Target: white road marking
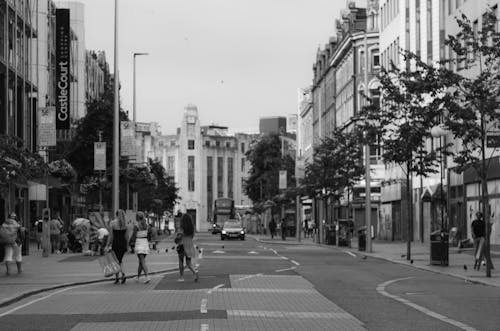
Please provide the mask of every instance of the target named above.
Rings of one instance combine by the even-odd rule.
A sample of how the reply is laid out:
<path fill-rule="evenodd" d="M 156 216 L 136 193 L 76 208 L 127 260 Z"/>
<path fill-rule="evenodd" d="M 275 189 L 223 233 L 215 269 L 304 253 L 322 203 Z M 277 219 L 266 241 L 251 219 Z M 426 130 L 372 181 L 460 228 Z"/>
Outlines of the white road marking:
<path fill-rule="evenodd" d="M 207 291 L 207 294 L 211 294 L 214 290 L 215 291 L 224 286 L 224 284 L 220 284 Z"/>
<path fill-rule="evenodd" d="M 352 256 L 352 257 L 356 257 L 356 255 L 350 251 L 344 250 L 342 251 L 344 252 Z"/>
<path fill-rule="evenodd" d="M 396 282 L 411 279 L 415 277 L 406 277 L 388 281 L 378 285 L 376 289 L 381 295 L 385 296 L 402 303 L 419 311 L 429 316 L 444 322 L 452 325 L 463 330 L 472 331 L 479 331 L 472 327 L 461 322 L 435 312 L 428 309 L 422 306 L 416 304 L 406 299 L 400 297 L 396 295 L 389 294 L 385 289 L 388 285 Z"/>
<path fill-rule="evenodd" d="M 209 325 L 207 324 L 201 324 L 200 329 L 200 331 L 209 331 Z"/>
<path fill-rule="evenodd" d="M 292 267 L 283 269 L 276 270 L 274 271 L 278 273 L 279 272 L 281 272 L 288 271 L 296 269 L 296 267 Z"/>
<path fill-rule="evenodd" d="M 301 265 L 299 263 L 294 260 L 291 260 L 292 263 L 298 266 Z"/>
<path fill-rule="evenodd" d="M 200 313 L 205 314 L 209 311 L 207 309 L 208 299 L 204 298 L 201 300 Z"/>
<path fill-rule="evenodd" d="M 353 319 L 353 316 L 346 312 L 341 312 L 337 313 L 331 312 L 296 312 L 274 311 L 264 311 L 242 310 L 227 310 L 227 316 L 250 317 L 280 318 L 295 318 L 308 319 L 313 318 L 336 319 Z"/>
<path fill-rule="evenodd" d="M 220 250 L 216 250 L 211 253 L 218 254 L 225 254 L 225 251 Z"/>
<path fill-rule="evenodd" d="M 264 275 L 262 273 L 258 273 L 260 274 L 248 275 L 247 276 L 237 279 L 237 281 L 239 281 L 255 277 L 262 276 Z"/>
<path fill-rule="evenodd" d="M 259 253 L 254 251 L 250 251 L 250 252 L 247 253 L 249 254 L 259 254 Z"/>
<path fill-rule="evenodd" d="M 281 259 L 285 260 L 289 260 L 290 259 L 284 256 L 281 256 Z"/>
<path fill-rule="evenodd" d="M 277 255 L 278 254 L 276 250 L 272 249 L 270 249 L 273 253 Z"/>
<path fill-rule="evenodd" d="M 75 287 L 70 287 L 62 289 L 42 297 L 30 301 L 24 304 L 11 309 L 1 314 L 0 313 L 0 318 L 7 315 L 12 313 L 18 310 L 26 307 L 30 305 L 35 303 L 53 296 L 77 287 L 80 287 L 78 286 L 73 286 Z"/>

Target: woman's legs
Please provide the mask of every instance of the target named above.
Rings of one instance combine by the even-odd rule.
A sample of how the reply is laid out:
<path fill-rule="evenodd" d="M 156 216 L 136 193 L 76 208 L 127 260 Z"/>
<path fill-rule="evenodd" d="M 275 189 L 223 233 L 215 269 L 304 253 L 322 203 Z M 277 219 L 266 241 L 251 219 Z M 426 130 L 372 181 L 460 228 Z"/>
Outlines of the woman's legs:
<path fill-rule="evenodd" d="M 142 254 L 137 254 L 138 260 L 138 265 L 137 280 L 138 280 L 142 272 L 143 268 L 142 264 L 141 255 L 144 255 Z"/>
<path fill-rule="evenodd" d="M 183 279 L 184 269 L 184 255 L 182 254 L 178 254 L 179 271 L 180 277 L 179 279 Z"/>
<path fill-rule="evenodd" d="M 150 280 L 148 273 L 148 269 L 146 263 L 146 254 L 139 254 L 139 258 L 140 264 L 142 267 L 142 271 L 143 269 L 146 277 L 146 281 L 144 282 L 148 283 Z"/>
<path fill-rule="evenodd" d="M 199 281 L 198 280 L 198 272 L 194 270 L 194 268 L 192 266 L 191 262 L 191 258 L 190 258 L 186 256 L 186 264 L 187 266 L 191 271 L 195 277 L 195 282 Z"/>

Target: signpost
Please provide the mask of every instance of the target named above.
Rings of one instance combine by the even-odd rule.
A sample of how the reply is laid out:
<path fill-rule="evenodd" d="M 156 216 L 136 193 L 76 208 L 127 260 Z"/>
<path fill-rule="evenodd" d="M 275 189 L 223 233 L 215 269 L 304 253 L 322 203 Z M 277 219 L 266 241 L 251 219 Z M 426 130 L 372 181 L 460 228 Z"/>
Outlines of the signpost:
<path fill-rule="evenodd" d="M 38 118 L 39 128 L 39 134 L 38 138 L 40 147 L 51 147 L 56 146 L 56 112 L 55 107 L 48 107 L 44 108 L 41 108 L 39 114 Z"/>
<path fill-rule="evenodd" d="M 135 143 L 135 131 L 134 127 L 133 122 L 127 121 L 121 121 L 120 126 L 121 124 L 121 133 L 120 156 L 136 156 Z"/>

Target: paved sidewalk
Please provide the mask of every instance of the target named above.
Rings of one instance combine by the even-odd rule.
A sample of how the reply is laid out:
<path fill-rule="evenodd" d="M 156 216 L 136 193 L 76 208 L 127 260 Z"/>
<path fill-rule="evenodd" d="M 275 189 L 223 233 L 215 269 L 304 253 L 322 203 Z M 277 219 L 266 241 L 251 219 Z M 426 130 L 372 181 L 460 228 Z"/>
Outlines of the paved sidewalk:
<path fill-rule="evenodd" d="M 88 282 L 105 281 L 115 278 L 104 278 L 98 262 L 98 256 L 85 256 L 81 253 L 57 254 L 52 254 L 48 257 L 42 257 L 42 250 L 37 250 L 36 243 L 30 243 L 30 255 L 23 257 L 23 273 L 18 276 L 16 266 L 12 265 L 13 272 L 11 276 L 5 276 L 5 266 L 0 263 L 0 307 L 5 306 L 31 293 L 61 286 Z M 174 246 L 172 238 L 168 238 L 158 244 L 158 252 L 151 251 L 147 259 L 147 263 L 150 273 L 176 269 L 178 265 L 177 254 L 171 247 Z M 123 259 L 123 270 L 127 276 L 136 275 L 138 263 L 135 254 L 126 253 Z"/>
<path fill-rule="evenodd" d="M 430 265 L 430 243 L 411 242 L 411 258 L 409 261 L 406 256 L 407 246 L 406 242 L 396 242 L 374 241 L 372 247 L 372 253 L 363 252 L 358 251 L 357 242 L 357 238 L 353 238 L 351 248 L 347 247 L 340 247 L 321 244 L 321 246 L 344 251 L 348 251 L 355 254 L 387 260 L 392 262 L 406 265 L 420 269 L 461 278 L 468 281 L 481 284 L 500 287 L 500 246 L 492 246 L 492 261 L 495 269 L 491 270 L 491 278 L 486 277 L 485 266 L 481 266 L 480 271 L 473 269 L 474 262 L 473 249 L 463 249 L 460 251 L 455 247 L 449 247 L 449 266 Z M 252 237 L 261 242 L 268 244 L 299 245 L 319 245 L 310 238 L 303 238 L 300 243 L 294 238 L 289 238 L 284 241 L 280 239 L 272 239 L 268 236 L 258 235 L 248 235 L 248 237 Z"/>

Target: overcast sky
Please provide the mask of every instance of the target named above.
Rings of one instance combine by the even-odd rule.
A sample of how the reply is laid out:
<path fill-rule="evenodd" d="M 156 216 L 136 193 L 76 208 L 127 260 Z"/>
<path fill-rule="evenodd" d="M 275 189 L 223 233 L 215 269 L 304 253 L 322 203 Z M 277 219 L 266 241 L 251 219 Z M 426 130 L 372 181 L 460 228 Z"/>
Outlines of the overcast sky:
<path fill-rule="evenodd" d="M 264 116 L 285 115 L 297 112 L 297 89 L 312 84 L 312 69 L 318 45 L 324 45 L 335 32 L 335 20 L 346 5 L 346 0 L 119 0 L 119 73 L 122 86 L 121 95 L 123 107 L 129 111 L 132 118 L 133 52 L 150 52 L 149 56 L 137 57 L 137 121 L 155 121 L 160 123 L 164 134 L 172 133 L 180 124 L 184 106 L 189 103 L 197 105 L 202 126 L 213 123 L 229 126 L 232 131 L 257 131 L 259 118 Z M 106 50 L 108 61 L 113 72 L 113 31 L 114 0 L 81 0 L 85 5 L 86 49 Z M 364 5 L 365 1 L 358 1 L 358 5 Z"/>

